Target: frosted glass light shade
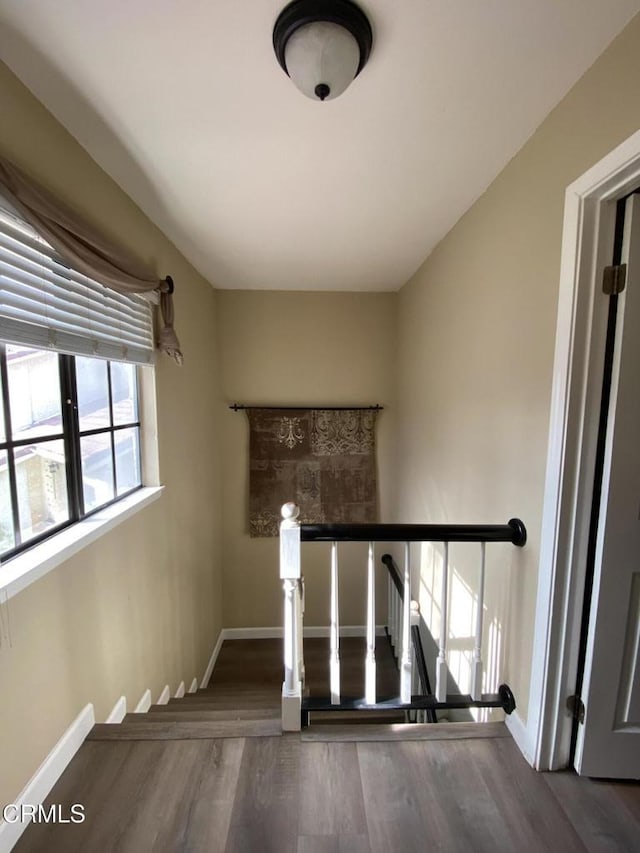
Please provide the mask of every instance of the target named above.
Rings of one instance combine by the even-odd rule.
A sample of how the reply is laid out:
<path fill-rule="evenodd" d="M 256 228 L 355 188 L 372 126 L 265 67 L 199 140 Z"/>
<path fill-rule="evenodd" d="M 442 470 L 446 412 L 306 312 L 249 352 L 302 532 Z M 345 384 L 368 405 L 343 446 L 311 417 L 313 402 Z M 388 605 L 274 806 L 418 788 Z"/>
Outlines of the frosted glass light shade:
<path fill-rule="evenodd" d="M 291 35 L 286 44 L 285 53 L 286 69 L 292 81 L 303 94 L 315 100 L 330 100 L 343 93 L 356 76 L 360 60 L 360 49 L 358 43 L 348 30 L 338 24 L 322 21 L 317 21 L 302 26 Z M 325 93 L 319 86 L 326 86 L 330 91 L 322 98 L 320 92 Z"/>

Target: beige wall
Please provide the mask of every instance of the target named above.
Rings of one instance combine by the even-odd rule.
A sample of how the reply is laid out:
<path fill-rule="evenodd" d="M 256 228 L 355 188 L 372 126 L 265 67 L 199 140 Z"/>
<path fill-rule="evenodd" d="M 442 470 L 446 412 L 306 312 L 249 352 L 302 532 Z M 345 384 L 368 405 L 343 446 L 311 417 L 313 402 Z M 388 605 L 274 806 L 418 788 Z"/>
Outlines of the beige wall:
<path fill-rule="evenodd" d="M 219 560 L 219 471 L 216 459 L 219 431 L 214 292 L 155 227 L 0 62 L 0 150 L 155 267 L 160 275 L 172 274 L 176 282 L 176 325 L 186 356 L 183 369 L 161 356 L 156 370 L 161 481 L 167 486 L 162 498 L 8 601 L 11 641 L 0 648 L 0 802 L 11 803 L 66 728 L 87 703 L 94 702 L 97 720 L 104 720 L 119 696 L 124 694 L 131 709 L 149 687 L 155 700 L 167 682 L 174 692 L 182 679 L 201 678 L 222 624 Z"/>
<path fill-rule="evenodd" d="M 396 294 L 315 293 L 218 291 L 220 359 L 222 372 L 223 420 L 223 515 L 224 525 L 223 564 L 224 618 L 226 627 L 282 625 L 282 590 L 278 572 L 278 539 L 250 539 L 248 533 L 248 425 L 246 415 L 227 410 L 228 403 L 295 404 L 382 404 L 386 409 L 379 415 L 377 438 L 382 521 L 389 515 L 392 499 L 390 492 L 394 408 L 395 326 Z M 319 543 L 305 546 L 304 572 L 307 591 L 305 625 L 327 625 L 328 601 L 326 582 L 329 565 L 327 548 Z M 354 545 L 344 550 L 341 590 L 341 623 L 364 625 L 364 613 L 363 546 Z M 381 603 L 385 579 L 379 571 Z"/>
<path fill-rule="evenodd" d="M 448 235 L 400 293 L 398 386 L 399 464 L 398 516 L 406 521 L 501 522 L 517 514 L 527 525 L 530 540 L 524 551 L 495 545 L 487 612 L 495 632 L 510 639 L 496 651 L 501 676 L 513 687 L 522 717 L 526 717 L 532 647 L 557 304 L 564 193 L 567 185 L 640 127 L 640 18 L 635 19 L 551 114 L 511 163 Z M 429 590 L 437 580 L 438 554 L 424 551 L 421 596 L 426 613 L 430 611 Z M 460 553 L 451 562 L 473 591 L 477 585 L 467 554 Z M 469 602 L 469 593 L 460 582 L 457 600 Z"/>

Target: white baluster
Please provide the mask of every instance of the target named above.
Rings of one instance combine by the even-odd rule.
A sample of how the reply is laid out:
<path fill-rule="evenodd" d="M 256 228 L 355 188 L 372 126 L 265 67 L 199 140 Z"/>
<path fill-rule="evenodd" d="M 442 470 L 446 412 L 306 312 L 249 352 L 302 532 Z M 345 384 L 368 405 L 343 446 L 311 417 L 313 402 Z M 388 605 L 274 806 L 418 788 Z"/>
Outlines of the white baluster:
<path fill-rule="evenodd" d="M 447 671 L 446 656 L 448 624 L 448 582 L 449 542 L 444 542 L 442 578 L 441 601 L 441 625 L 438 657 L 436 667 L 436 698 L 438 702 L 445 702 L 447 691 Z"/>
<path fill-rule="evenodd" d="M 338 546 L 337 542 L 333 542 L 331 549 L 331 592 L 330 615 L 330 687 L 332 704 L 340 704 L 340 665 L 339 642 L 339 619 Z"/>
<path fill-rule="evenodd" d="M 300 549 L 300 529 L 297 520 L 300 511 L 294 503 L 287 503 L 282 508 L 283 521 L 280 526 L 280 576 L 283 581 L 284 595 L 284 679 L 282 691 L 282 728 L 286 731 L 299 731 L 301 727 L 302 675 L 302 615 Z"/>
<path fill-rule="evenodd" d="M 368 553 L 367 594 L 367 617 L 366 640 L 367 644 L 365 662 L 365 703 L 370 704 L 376 704 L 376 672 L 375 649 L 375 574 L 374 551 L 374 543 L 370 541 Z"/>
<path fill-rule="evenodd" d="M 394 582 L 392 580 L 392 592 L 393 612 L 392 623 L 393 627 L 392 632 L 392 645 L 395 653 L 397 653 L 398 643 L 398 592 Z"/>
<path fill-rule="evenodd" d="M 402 703 L 409 703 L 411 699 L 411 688 L 412 662 L 410 628 L 411 624 L 411 579 L 410 556 L 410 545 L 406 542 L 404 558 L 404 594 L 402 622 L 402 635 L 400 665 L 400 695 Z"/>
<path fill-rule="evenodd" d="M 390 573 L 387 573 L 387 579 L 388 593 L 387 597 L 388 607 L 387 625 L 390 643 L 393 645 L 393 618 L 394 610 L 393 587 Z"/>
<path fill-rule="evenodd" d="M 412 695 L 418 694 L 422 694 L 421 685 L 420 683 L 418 670 L 415 664 L 415 652 L 412 645 L 412 668 L 411 691 Z M 418 603 L 411 601 L 412 609 L 412 626 L 413 624 L 413 605 Z"/>
<path fill-rule="evenodd" d="M 483 669 L 482 652 L 484 598 L 486 554 L 486 542 L 481 542 L 481 556 L 477 605 L 475 639 L 475 643 L 472 666 L 471 695 L 473 700 L 477 701 L 481 701 Z"/>
<path fill-rule="evenodd" d="M 394 638 L 393 647 L 397 657 L 399 657 L 398 653 L 400 649 L 402 610 L 402 603 L 398 592 L 394 583 Z"/>
<path fill-rule="evenodd" d="M 299 678 L 302 688 L 304 688 L 305 678 L 305 670 L 303 644 L 303 624 L 305 608 L 305 577 L 301 575 L 298 585 L 298 615 L 296 621 L 297 630 L 296 635 L 298 667 Z"/>
<path fill-rule="evenodd" d="M 415 651 L 412 644 L 411 649 L 412 679 L 411 683 L 412 694 L 423 694 L 422 686 L 419 677 L 415 660 Z M 420 627 L 420 607 L 417 601 L 411 599 L 410 606 L 410 624 L 412 629 L 415 626 Z M 426 712 L 422 710 L 416 713 L 416 722 L 426 722 Z"/>

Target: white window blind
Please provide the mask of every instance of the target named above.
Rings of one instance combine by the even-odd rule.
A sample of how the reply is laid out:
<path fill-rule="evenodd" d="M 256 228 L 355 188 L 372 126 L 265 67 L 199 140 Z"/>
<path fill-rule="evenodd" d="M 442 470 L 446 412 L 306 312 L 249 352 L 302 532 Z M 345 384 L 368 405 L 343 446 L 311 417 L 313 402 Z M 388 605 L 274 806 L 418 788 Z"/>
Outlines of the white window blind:
<path fill-rule="evenodd" d="M 36 348 L 50 349 L 61 352 L 143 364 L 152 363 L 154 355 L 153 325 L 151 302 L 146 295 L 126 295 L 118 293 L 69 268 L 44 239 L 0 198 L 0 340 Z"/>

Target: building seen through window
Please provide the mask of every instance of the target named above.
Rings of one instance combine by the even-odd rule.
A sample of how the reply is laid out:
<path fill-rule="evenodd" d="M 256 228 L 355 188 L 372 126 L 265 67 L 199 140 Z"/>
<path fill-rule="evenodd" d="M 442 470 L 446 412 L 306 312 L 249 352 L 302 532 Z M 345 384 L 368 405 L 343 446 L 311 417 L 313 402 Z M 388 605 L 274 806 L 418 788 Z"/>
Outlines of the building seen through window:
<path fill-rule="evenodd" d="M 140 437 L 136 367 L 132 364 L 64 354 L 7 344 L 0 346 L 0 376 L 3 404 L 0 413 L 0 557 L 11 556 L 49 533 L 86 515 L 141 486 Z"/>

